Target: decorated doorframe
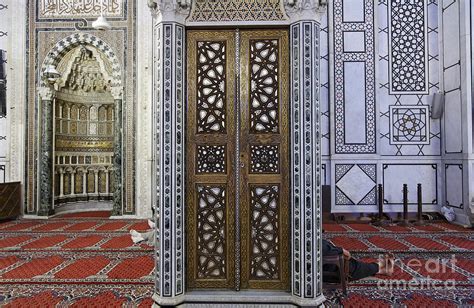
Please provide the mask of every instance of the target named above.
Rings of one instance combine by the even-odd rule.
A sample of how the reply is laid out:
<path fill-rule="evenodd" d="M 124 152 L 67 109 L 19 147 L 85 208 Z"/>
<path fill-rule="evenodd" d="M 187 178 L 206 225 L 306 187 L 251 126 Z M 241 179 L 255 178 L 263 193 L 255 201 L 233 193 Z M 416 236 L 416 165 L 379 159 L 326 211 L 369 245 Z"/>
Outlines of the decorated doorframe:
<path fill-rule="evenodd" d="M 154 141 L 154 174 L 153 179 L 156 228 L 156 275 L 154 299 L 156 304 L 161 306 L 174 305 L 187 302 L 218 303 L 245 302 L 250 303 L 259 302 L 259 298 L 238 291 L 224 294 L 215 291 L 211 297 L 198 291 L 187 292 L 185 247 L 187 231 L 185 227 L 186 212 L 185 191 L 186 153 L 185 149 L 186 75 L 186 30 L 197 26 L 210 29 L 225 27 L 237 28 L 243 25 L 257 27 L 285 27 L 289 30 L 290 70 L 289 106 L 290 120 L 290 250 L 291 254 L 290 279 L 291 291 L 285 294 L 268 292 L 270 302 L 294 304 L 302 306 L 317 306 L 323 302 L 321 272 L 321 169 L 319 89 L 319 21 L 323 8 L 318 0 L 270 1 L 227 0 L 221 1 L 196 1 L 150 0 L 149 4 L 153 17 L 153 121 L 155 126 Z M 215 8 L 222 5 L 221 9 Z"/>
<path fill-rule="evenodd" d="M 187 285 L 188 289 L 212 288 L 237 290 L 260 289 L 289 290 L 289 169 L 289 116 L 288 112 L 289 62 L 288 31 L 283 29 L 228 29 L 224 30 L 188 30 L 187 35 L 187 59 L 186 174 Z"/>

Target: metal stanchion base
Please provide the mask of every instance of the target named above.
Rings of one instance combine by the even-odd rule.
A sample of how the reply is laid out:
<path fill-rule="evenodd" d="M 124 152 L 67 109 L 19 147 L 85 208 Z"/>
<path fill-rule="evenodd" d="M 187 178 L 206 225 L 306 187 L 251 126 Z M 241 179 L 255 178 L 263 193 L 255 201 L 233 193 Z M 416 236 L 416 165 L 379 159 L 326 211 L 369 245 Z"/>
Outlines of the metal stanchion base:
<path fill-rule="evenodd" d="M 412 224 L 407 220 L 403 220 L 397 224 L 401 225 L 399 226 L 411 226 Z"/>
<path fill-rule="evenodd" d="M 428 224 L 423 220 L 419 220 L 415 222 L 414 221 L 414 225 L 419 226 L 424 226 Z"/>
<path fill-rule="evenodd" d="M 371 224 L 375 226 L 381 226 L 388 225 L 390 221 L 386 219 L 378 219 L 376 220 L 372 223 Z"/>

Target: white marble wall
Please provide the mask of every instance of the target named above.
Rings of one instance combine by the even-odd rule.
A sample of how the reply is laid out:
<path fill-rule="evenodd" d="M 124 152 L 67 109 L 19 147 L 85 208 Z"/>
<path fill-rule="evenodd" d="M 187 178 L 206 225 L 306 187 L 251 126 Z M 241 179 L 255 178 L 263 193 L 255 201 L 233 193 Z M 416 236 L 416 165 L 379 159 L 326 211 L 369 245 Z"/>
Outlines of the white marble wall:
<path fill-rule="evenodd" d="M 377 212 L 377 201 L 376 184 L 383 184 L 385 188 L 384 199 L 386 211 L 402 211 L 402 184 L 409 184 L 409 210 L 416 211 L 416 188 L 418 183 L 422 183 L 424 211 L 436 211 L 444 202 L 444 171 L 442 163 L 442 145 L 441 120 L 430 118 L 430 95 L 440 90 L 439 21 L 439 1 L 426 1 L 420 0 L 405 2 L 358 0 L 331 0 L 328 11 L 329 29 L 327 38 L 322 35 L 322 46 L 321 81 L 329 74 L 329 95 L 324 90 L 324 80 L 321 94 L 323 122 L 323 160 L 325 167 L 323 182 L 332 186 L 332 212 Z M 329 57 L 324 57 L 325 45 L 329 46 Z M 402 47 L 405 43 L 410 47 L 406 52 Z M 410 19 L 404 16 L 410 10 Z M 331 136 L 325 135 L 324 131 L 329 131 Z M 329 113 L 324 112 L 327 105 Z"/>
<path fill-rule="evenodd" d="M 25 85 L 25 56 L 26 52 L 25 48 L 26 10 L 26 0 L 0 0 L 0 31 L 2 31 L 0 38 L 0 48 L 7 51 L 7 62 L 6 66 L 7 82 L 7 113 L 6 117 L 0 119 L 0 182 L 4 181 L 22 181 L 24 173 L 24 123 Z"/>
<path fill-rule="evenodd" d="M 461 45 L 461 37 L 459 32 L 461 29 L 461 12 L 462 6 L 461 1 L 443 1 L 442 24 L 442 60 L 443 90 L 445 94 L 445 109 L 443 125 L 444 145 L 444 154 L 448 155 L 462 153 L 464 149 L 463 144 L 463 130 L 462 126 L 463 122 L 461 73 L 461 55 L 463 47 Z"/>
<path fill-rule="evenodd" d="M 8 144 L 7 138 L 8 134 L 7 123 L 7 117 L 3 115 L 0 115 L 0 184 L 6 180 L 5 168 L 6 170 Z M 9 5 L 8 1 L 2 0 L 0 3 L 0 49 L 3 53 L 6 52 L 8 44 L 8 32 L 10 32 L 10 17 L 8 5 Z M 8 64 L 4 63 L 5 71 Z M 3 56 L 6 57 L 6 55 Z"/>
<path fill-rule="evenodd" d="M 474 179 L 474 173 L 473 164 L 474 160 L 473 149 L 472 72 L 472 18 L 473 6 L 472 2 L 459 0 L 449 1 L 443 0 L 441 19 L 442 30 L 441 32 L 442 90 L 445 94 L 445 109 L 442 121 L 443 157 L 443 177 L 444 183 L 443 188 L 445 196 L 443 204 L 453 208 L 457 217 L 457 221 L 463 224 L 468 224 L 474 222 L 472 201 L 474 197 L 474 191 L 472 187 Z"/>
<path fill-rule="evenodd" d="M 152 218 L 152 172 L 152 161 L 153 157 L 152 150 L 152 135 L 153 119 L 152 98 L 151 100 L 153 83 L 152 74 L 152 18 L 149 8 L 145 5 L 139 5 L 137 8 L 138 29 L 137 30 L 137 55 L 138 59 L 137 76 L 137 111 L 136 162 L 136 198 L 137 216 L 147 218 Z"/>
<path fill-rule="evenodd" d="M 473 203 L 474 193 L 470 183 L 474 180 L 472 108 L 472 41 L 471 32 L 473 4 L 469 1 L 456 0 L 408 1 L 333 0 L 329 2 L 328 29 L 322 23 L 321 48 L 321 103 L 323 131 L 323 184 L 332 185 L 332 212 L 373 212 L 377 210 L 375 184 L 384 184 L 384 203 L 387 211 L 401 211 L 403 184 L 409 184 L 409 210 L 416 211 L 416 187 L 419 182 L 423 187 L 423 204 L 425 211 L 437 211 L 443 205 L 452 206 L 458 214 L 458 223 L 468 224 L 471 213 L 468 204 Z M 444 93 L 446 98 L 445 111 L 441 119 L 432 119 L 431 114 L 431 95 L 438 92 Z M 401 46 L 409 46 L 406 51 Z"/>

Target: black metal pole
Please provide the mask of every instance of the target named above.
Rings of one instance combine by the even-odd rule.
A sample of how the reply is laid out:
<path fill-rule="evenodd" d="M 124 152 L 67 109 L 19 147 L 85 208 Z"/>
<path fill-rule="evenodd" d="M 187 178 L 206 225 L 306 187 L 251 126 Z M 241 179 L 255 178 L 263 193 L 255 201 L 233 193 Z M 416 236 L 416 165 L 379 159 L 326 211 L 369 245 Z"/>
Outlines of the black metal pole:
<path fill-rule="evenodd" d="M 403 184 L 403 225 L 408 225 L 408 189 L 407 184 Z"/>
<path fill-rule="evenodd" d="M 379 220 L 383 220 L 383 188 L 382 184 L 379 184 L 378 187 L 378 200 Z"/>
<path fill-rule="evenodd" d="M 382 184 L 378 184 L 378 216 L 375 222 L 374 221 L 374 225 L 380 225 L 382 224 L 384 220 L 383 211 L 383 188 Z"/>
<path fill-rule="evenodd" d="M 416 224 L 418 225 L 422 225 L 424 224 L 422 216 L 422 184 L 417 184 L 417 220 Z"/>

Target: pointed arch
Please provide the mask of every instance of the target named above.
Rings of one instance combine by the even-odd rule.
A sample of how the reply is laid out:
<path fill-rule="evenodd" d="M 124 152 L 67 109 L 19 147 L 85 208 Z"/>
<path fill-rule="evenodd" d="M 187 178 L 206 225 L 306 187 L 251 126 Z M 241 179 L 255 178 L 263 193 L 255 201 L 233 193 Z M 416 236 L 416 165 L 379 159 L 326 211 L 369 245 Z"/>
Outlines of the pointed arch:
<path fill-rule="evenodd" d="M 41 76 L 48 66 L 52 65 L 56 67 L 64 56 L 72 49 L 80 45 L 90 45 L 94 47 L 104 54 L 105 57 L 110 61 L 112 68 L 112 82 L 111 86 L 116 87 L 122 86 L 122 75 L 120 62 L 116 54 L 110 46 L 103 40 L 89 33 L 75 33 L 69 36 L 68 36 L 57 42 L 47 55 L 44 60 L 41 67 Z M 40 77 L 40 86 L 46 86 L 43 79 Z"/>

